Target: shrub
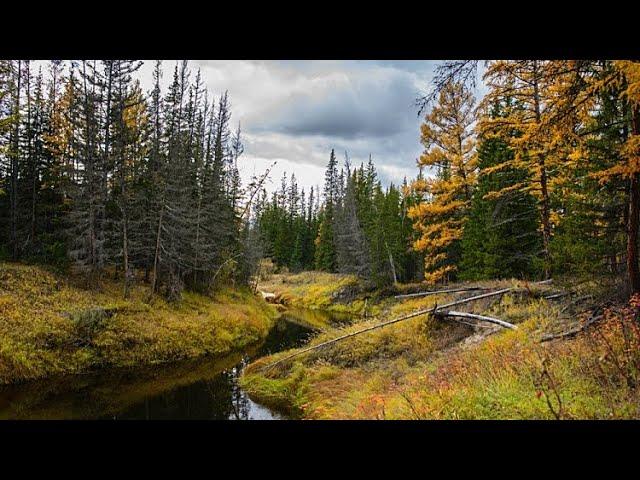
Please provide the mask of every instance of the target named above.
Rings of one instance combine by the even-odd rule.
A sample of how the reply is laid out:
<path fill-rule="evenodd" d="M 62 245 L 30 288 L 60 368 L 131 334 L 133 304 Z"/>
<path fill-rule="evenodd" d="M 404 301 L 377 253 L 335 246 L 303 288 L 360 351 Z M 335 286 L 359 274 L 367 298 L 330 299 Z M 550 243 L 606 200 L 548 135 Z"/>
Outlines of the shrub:
<path fill-rule="evenodd" d="M 90 345 L 97 334 L 104 329 L 105 324 L 105 320 L 109 318 L 114 314 L 114 310 L 109 310 L 99 307 L 81 311 L 70 316 L 74 326 L 74 333 L 77 338 L 77 343 L 80 345 Z"/>

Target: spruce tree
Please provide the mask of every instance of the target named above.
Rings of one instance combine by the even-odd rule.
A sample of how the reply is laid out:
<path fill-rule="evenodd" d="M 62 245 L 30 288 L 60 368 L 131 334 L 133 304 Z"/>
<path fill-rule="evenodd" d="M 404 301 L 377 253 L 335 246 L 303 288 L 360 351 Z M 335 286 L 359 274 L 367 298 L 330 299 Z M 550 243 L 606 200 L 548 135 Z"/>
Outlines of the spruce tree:
<path fill-rule="evenodd" d="M 527 170 L 508 168 L 495 172 L 489 171 L 494 167 L 507 161 L 513 154 L 505 141 L 498 138 L 490 138 L 482 141 L 478 148 L 478 168 L 489 172 L 480 175 L 476 188 L 462 239 L 462 257 L 460 265 L 460 278 L 473 280 L 499 278 L 529 278 L 539 273 L 541 269 L 541 238 L 538 231 L 536 200 L 530 193 L 515 190 L 497 198 L 489 196 L 492 192 L 530 181 Z"/>
<path fill-rule="evenodd" d="M 346 179 L 341 200 L 336 206 L 334 214 L 334 233 L 337 271 L 344 273 L 352 273 L 366 278 L 370 273 L 371 269 L 369 254 L 369 246 L 358 216 L 356 199 L 357 179 L 355 170 L 352 176 L 348 155 L 345 162 L 346 174 Z"/>
<path fill-rule="evenodd" d="M 333 148 L 325 173 L 324 198 L 324 207 L 319 216 L 319 222 L 318 235 L 315 240 L 315 263 L 316 269 L 331 272 L 335 270 L 336 265 L 334 239 L 334 216 L 336 203 L 339 198 L 339 188 L 338 184 L 339 180 L 337 170 L 337 162 Z"/>
<path fill-rule="evenodd" d="M 79 78 L 75 78 L 75 69 L 73 65 L 69 80 L 74 91 L 67 115 L 73 126 L 71 146 L 73 170 L 70 194 L 73 206 L 67 218 L 68 234 L 70 245 L 69 254 L 78 270 L 85 273 L 89 282 L 94 283 L 105 264 L 105 238 L 106 192 L 107 165 L 101 148 L 103 138 L 105 121 L 101 104 L 100 87 L 97 75 L 96 62 L 82 61 L 79 66 Z"/>

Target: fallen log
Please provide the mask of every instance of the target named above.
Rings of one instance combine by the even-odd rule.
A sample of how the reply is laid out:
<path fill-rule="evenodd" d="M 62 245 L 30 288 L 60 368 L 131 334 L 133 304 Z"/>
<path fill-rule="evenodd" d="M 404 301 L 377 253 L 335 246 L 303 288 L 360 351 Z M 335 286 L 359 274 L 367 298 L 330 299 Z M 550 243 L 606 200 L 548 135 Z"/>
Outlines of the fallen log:
<path fill-rule="evenodd" d="M 458 319 L 454 317 L 451 317 L 448 319 L 457 323 L 467 325 L 473 327 L 488 328 L 492 328 L 492 326 L 488 325 L 484 325 L 477 323 L 468 322 L 463 320 Z"/>
<path fill-rule="evenodd" d="M 539 341 L 541 343 L 557 339 L 564 338 L 569 338 L 574 336 L 583 331 L 588 327 L 597 321 L 603 318 L 602 314 L 594 315 L 586 321 L 579 327 L 557 334 L 549 334 L 542 337 Z"/>
<path fill-rule="evenodd" d="M 268 365 L 262 368 L 265 371 L 285 361 L 303 354 L 354 336 L 384 327 L 389 325 L 425 314 L 434 314 L 441 310 L 444 310 L 454 306 L 489 297 L 504 294 L 514 290 L 513 287 L 499 290 L 455 301 L 438 307 L 437 305 L 430 309 L 425 309 L 384 322 L 355 331 L 310 347 L 305 348 Z"/>
<path fill-rule="evenodd" d="M 279 305 L 277 304 L 284 304 L 284 302 L 281 294 L 272 293 L 270 292 L 266 292 L 261 290 L 259 291 L 262 297 L 267 303 Z"/>
<path fill-rule="evenodd" d="M 491 288 L 485 287 L 476 287 L 463 287 L 451 289 L 434 290 L 407 294 L 395 295 L 394 298 L 397 299 L 417 297 L 424 296 L 436 295 L 446 293 L 451 293 L 467 291 L 482 291 L 491 290 Z M 546 285 L 552 283 L 552 279 L 550 279 L 532 283 L 532 285 Z"/>
<path fill-rule="evenodd" d="M 276 296 L 274 293 L 268 292 L 267 292 L 260 290 L 259 292 L 264 300 L 268 302 L 269 303 L 274 303 Z"/>
<path fill-rule="evenodd" d="M 569 295 L 571 295 L 572 292 L 561 292 L 559 293 L 546 296 L 543 297 L 544 299 L 549 300 L 560 298 Z"/>
<path fill-rule="evenodd" d="M 428 291 L 414 293 L 408 294 L 403 294 L 394 296 L 395 299 L 411 298 L 416 297 L 435 295 L 446 293 L 451 293 L 467 291 L 475 291 L 490 290 L 489 288 L 479 287 L 465 287 L 467 288 L 462 288 L 448 289 Z"/>
<path fill-rule="evenodd" d="M 585 295 L 580 297 L 576 298 L 563 307 L 560 311 L 560 313 L 563 313 L 573 306 L 577 305 L 579 303 L 584 300 L 594 299 L 593 295 Z"/>
<path fill-rule="evenodd" d="M 518 327 L 515 325 L 505 321 L 495 318 L 482 315 L 474 314 L 465 312 L 449 311 L 439 311 L 439 310 L 434 313 L 435 316 L 445 316 L 465 318 L 488 322 L 499 325 L 505 328 L 516 330 Z"/>

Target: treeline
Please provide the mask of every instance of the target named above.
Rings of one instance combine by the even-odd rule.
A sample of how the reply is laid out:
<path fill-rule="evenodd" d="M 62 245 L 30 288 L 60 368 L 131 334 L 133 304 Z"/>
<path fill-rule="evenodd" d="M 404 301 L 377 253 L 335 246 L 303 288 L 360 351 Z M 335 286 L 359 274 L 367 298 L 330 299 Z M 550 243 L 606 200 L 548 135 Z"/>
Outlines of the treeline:
<path fill-rule="evenodd" d="M 138 272 L 151 284 L 151 290 L 175 299 L 183 288 L 209 289 L 217 280 L 246 281 L 250 274 L 249 255 L 243 255 L 248 237 L 241 204 L 244 193 L 238 176 L 237 161 L 243 150 L 239 127 L 232 132 L 230 103 L 226 92 L 214 99 L 206 90 L 199 70 L 194 74 L 185 61 L 176 64 L 168 91 L 161 91 L 162 62 L 156 61 L 151 92 L 143 92 L 134 75 L 143 62 L 127 60 L 50 62 L 47 71 L 35 70 L 31 61 L 7 60 L 0 61 L 0 256 L 7 259 L 35 261 L 75 268 L 92 284 L 107 270 L 123 277 L 125 297 Z"/>
<path fill-rule="evenodd" d="M 558 273 L 621 273 L 626 266 L 632 291 L 640 290 L 638 267 L 638 219 L 640 211 L 640 64 L 636 61 L 566 61 L 511 60 L 485 62 L 483 80 L 489 92 L 477 103 L 472 94 L 479 61 L 446 61 L 437 70 L 432 93 L 419 101 L 428 111 L 420 134 L 425 150 L 418 162 L 421 167 L 430 169 L 433 175 L 413 182 L 413 190 L 424 195 L 426 200 L 409 211 L 421 236 L 414 246 L 425 254 L 426 278 L 432 282 L 466 279 L 509 277 L 542 278 Z"/>
<path fill-rule="evenodd" d="M 325 174 L 325 182 L 322 196 L 312 188 L 307 196 L 304 190 L 299 191 L 295 177 L 283 177 L 281 188 L 269 197 L 264 190 L 256 207 L 256 226 L 262 243 L 265 256 L 272 258 L 278 265 L 296 271 L 317 269 L 332 272 L 351 273 L 373 280 L 380 285 L 398 281 L 417 280 L 422 272 L 420 255 L 411 248 L 415 236 L 407 212 L 418 200 L 410 191 L 406 182 L 400 189 L 392 184 L 385 189 L 379 180 L 372 160 L 353 169 L 346 153 L 344 166 L 340 167 L 332 149 Z"/>
<path fill-rule="evenodd" d="M 259 223 L 267 253 L 280 264 L 294 270 L 311 269 L 355 273 L 384 283 L 425 278 L 428 283 L 512 277 L 538 279 L 560 274 L 627 273 L 632 291 L 640 291 L 640 274 L 638 262 L 638 230 L 640 222 L 640 62 L 632 61 L 581 60 L 577 61 L 510 60 L 484 62 L 483 80 L 488 93 L 478 101 L 472 94 L 478 72 L 479 61 L 446 61 L 437 68 L 432 93 L 418 101 L 426 113 L 420 136 L 425 149 L 418 162 L 419 174 L 408 186 L 382 188 L 371 163 L 352 169 L 348 161 L 340 171 L 332 152 L 319 207 L 308 201 L 306 211 L 296 199 L 295 181 L 267 201 L 264 195 Z"/>
<path fill-rule="evenodd" d="M 34 71 L 32 61 L 0 60 L 0 258 L 73 266 L 94 283 L 106 270 L 124 278 L 125 296 L 138 273 L 152 288 L 174 299 L 183 288 L 208 289 L 218 282 L 247 282 L 262 255 L 293 271 L 312 269 L 356 274 L 381 284 L 424 279 L 430 283 L 503 277 L 544 278 L 560 273 L 627 273 L 631 290 L 640 291 L 638 252 L 640 216 L 640 62 L 595 60 L 514 60 L 485 62 L 483 79 L 488 93 L 479 101 L 472 96 L 479 61 L 444 61 L 435 72 L 433 92 L 418 101 L 427 113 L 421 131 L 422 153 L 417 178 L 400 186 L 382 187 L 372 161 L 353 167 L 347 157 L 341 167 L 332 150 L 322 192 L 300 190 L 294 176 L 283 178 L 281 189 L 268 196 L 262 185 L 265 176 L 242 188 L 236 163 L 243 151 L 239 128 L 232 131 L 229 96 L 209 97 L 199 72 L 191 72 L 186 61 L 176 64 L 168 91 L 161 91 L 161 62 L 156 63 L 153 89 L 144 93 L 134 75 L 141 62 L 126 60 L 50 62 L 46 72 Z"/>

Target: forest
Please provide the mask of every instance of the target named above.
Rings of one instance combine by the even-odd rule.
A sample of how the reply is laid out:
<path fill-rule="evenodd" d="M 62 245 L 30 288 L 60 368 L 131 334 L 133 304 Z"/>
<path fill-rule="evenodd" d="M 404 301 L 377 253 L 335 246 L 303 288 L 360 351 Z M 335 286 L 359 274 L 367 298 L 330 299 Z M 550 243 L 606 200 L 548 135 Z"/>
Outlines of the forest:
<path fill-rule="evenodd" d="M 383 284 L 423 280 L 431 284 L 465 280 L 510 278 L 543 279 L 556 275 L 619 274 L 627 270 L 629 288 L 635 292 L 640 288 L 637 278 L 638 170 L 638 65 L 632 61 L 489 61 L 483 76 L 489 92 L 480 100 L 472 94 L 478 62 L 462 61 L 441 64 L 432 95 L 417 100 L 428 112 L 421 127 L 422 156 L 418 159 L 416 177 L 398 186 L 381 187 L 372 160 L 353 168 L 346 152 L 344 166 L 338 168 L 333 150 L 327 167 L 321 205 L 317 192 L 298 192 L 294 176 L 267 200 L 265 191 L 256 207 L 258 227 L 266 253 L 280 265 L 295 271 L 312 269 L 356 274 Z"/>
<path fill-rule="evenodd" d="M 495 278 L 549 278 L 554 274 L 627 271 L 630 289 L 640 290 L 640 276 L 637 265 L 638 183 L 636 168 L 639 116 L 637 104 L 637 64 L 629 61 L 489 61 L 483 74 L 488 93 L 481 99 L 474 98 L 470 82 L 475 80 L 478 61 L 459 61 L 442 64 L 431 97 L 417 100 L 429 105 L 419 137 L 425 151 L 417 161 L 416 176 L 400 185 L 381 185 L 371 155 L 367 164 L 352 165 L 347 151 L 343 163 L 330 151 L 323 191 L 299 191 L 294 174 L 282 178 L 280 189 L 268 194 L 259 177 L 243 188 L 236 166 L 243 150 L 240 128 L 231 127 L 231 103 L 227 92 L 215 98 L 206 91 L 199 73 L 193 75 L 186 62 L 176 65 L 168 92 L 160 91 L 161 62 L 155 67 L 156 86 L 145 93 L 133 77 L 140 61 L 74 62 L 65 76 L 60 61 L 52 61 L 47 72 L 33 71 L 29 61 L 3 61 L 1 67 L 2 154 L 0 251 L 3 258 L 71 266 L 92 278 L 109 266 L 125 279 L 125 292 L 139 270 L 154 292 L 160 288 L 170 296 L 185 288 L 208 288 L 216 278 L 228 277 L 247 282 L 262 255 L 291 271 L 314 270 L 356 274 L 379 285 L 424 280 L 429 283 Z"/>
<path fill-rule="evenodd" d="M 153 91 L 143 92 L 134 75 L 142 61 L 72 61 L 65 75 L 60 61 L 51 61 L 48 71 L 33 71 L 29 61 L 3 61 L 0 67 L 0 110 L 2 114 L 2 146 L 0 255 L 6 259 L 43 263 L 81 272 L 90 285 L 108 270 L 124 279 L 124 297 L 140 271 L 153 293 L 160 291 L 168 298 L 178 298 L 182 289 L 207 290 L 217 281 L 247 281 L 250 266 L 246 263 L 247 219 L 244 197 L 252 193 L 241 186 L 236 163 L 243 152 L 240 128 L 231 129 L 231 102 L 226 91 L 215 99 L 205 88 L 199 71 L 194 75 L 186 61 L 176 64 L 168 91 L 160 91 L 161 61 L 155 63 Z"/>
<path fill-rule="evenodd" d="M 246 155 L 242 127 L 233 117 L 231 93 L 209 91 L 203 72 L 180 60 L 167 71 L 163 61 L 154 61 L 152 89 L 144 91 L 138 76 L 142 60 L 33 61 L 0 59 L 0 318 L 0 386 L 64 375 L 164 364 L 178 365 L 162 387 L 145 372 L 145 383 L 122 405 L 137 405 L 144 389 L 165 392 L 184 384 L 178 362 L 255 350 L 246 360 L 230 359 L 233 370 L 215 370 L 228 398 L 205 401 L 223 407 L 219 415 L 252 417 L 246 394 L 259 403 L 254 414 L 306 418 L 638 418 L 640 370 L 640 265 L 638 256 L 640 220 L 640 62 L 631 60 L 527 60 L 454 60 L 437 62 L 427 92 L 416 94 L 414 109 L 421 123 L 415 139 L 423 151 L 417 159 L 401 159 L 415 172 L 398 183 L 380 178 L 375 150 L 354 162 L 348 151 L 327 148 L 323 186 L 306 188 L 299 185 L 300 171 L 284 173 L 271 189 L 271 167 L 243 182 L 240 167 Z M 25 412 L 3 408 L 0 387 L 0 418 L 13 418 Z M 474 311 L 442 310 L 471 302 Z"/>

